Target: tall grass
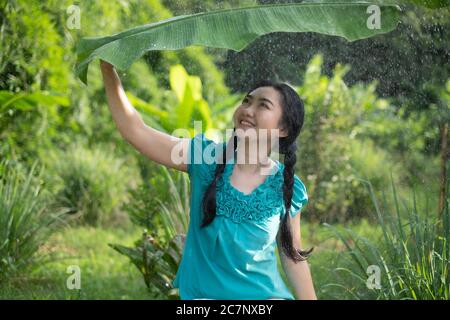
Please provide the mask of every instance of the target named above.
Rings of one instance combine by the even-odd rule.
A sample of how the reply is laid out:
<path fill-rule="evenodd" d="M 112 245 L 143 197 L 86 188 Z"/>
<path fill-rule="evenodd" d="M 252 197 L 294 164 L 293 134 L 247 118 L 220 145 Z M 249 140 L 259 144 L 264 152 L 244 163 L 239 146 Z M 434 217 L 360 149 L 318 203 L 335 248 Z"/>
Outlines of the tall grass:
<path fill-rule="evenodd" d="M 43 192 L 38 180 L 42 175 L 42 169 L 37 173 L 38 162 L 34 162 L 31 168 L 28 172 L 24 172 L 14 163 L 3 160 L 0 163 L 0 282 L 10 277 L 15 276 L 24 271 L 38 261 L 36 253 L 40 247 L 50 235 L 54 228 L 55 224 L 65 212 L 61 210 L 54 210 L 49 207 L 47 199 Z"/>
<path fill-rule="evenodd" d="M 423 213 L 417 212 L 416 193 L 413 187 L 411 207 L 406 200 L 398 198 L 396 189 L 391 174 L 391 180 L 393 204 L 389 206 L 384 191 L 381 205 L 376 197 L 370 181 L 364 181 L 370 195 L 375 211 L 375 218 L 382 230 L 382 235 L 378 241 L 371 241 L 354 233 L 350 230 L 343 231 L 330 225 L 326 224 L 342 242 L 346 248 L 349 259 L 348 264 L 335 270 L 347 274 L 352 281 L 331 284 L 331 286 L 338 286 L 351 293 L 355 299 L 411 299 L 415 300 L 430 299 L 449 299 L 450 281 L 450 257 L 449 252 L 450 236 L 448 198 L 440 221 L 438 212 L 428 209 Z M 369 266 L 378 266 L 381 271 L 381 288 L 368 289 L 367 284 Z"/>

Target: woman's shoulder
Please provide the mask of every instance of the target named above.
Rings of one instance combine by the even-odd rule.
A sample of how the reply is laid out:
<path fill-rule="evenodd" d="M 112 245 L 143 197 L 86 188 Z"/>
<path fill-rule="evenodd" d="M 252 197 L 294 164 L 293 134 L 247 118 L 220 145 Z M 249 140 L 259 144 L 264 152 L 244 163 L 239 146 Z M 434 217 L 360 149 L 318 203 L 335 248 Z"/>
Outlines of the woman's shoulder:
<path fill-rule="evenodd" d="M 307 204 L 309 200 L 308 195 L 307 189 L 305 184 L 300 177 L 296 174 L 294 174 L 293 193 L 291 203 L 291 215 L 294 216 Z M 284 164 L 278 161 L 276 161 L 278 165 L 281 170 L 281 175 L 283 175 L 284 165 Z M 284 178 L 283 176 L 282 180 L 284 183 Z"/>
<path fill-rule="evenodd" d="M 301 178 L 296 174 L 294 174 L 294 183 L 295 183 L 301 186 L 304 186 L 304 184 Z M 280 170 L 282 175 L 284 171 L 284 164 L 278 160 L 273 160 L 277 165 Z"/>
<path fill-rule="evenodd" d="M 190 140 L 189 147 L 189 153 L 187 159 L 187 167 L 189 176 L 196 176 L 201 177 L 209 173 L 214 169 L 217 162 L 217 157 L 220 151 L 223 147 L 223 143 L 218 143 L 211 139 L 207 137 L 205 133 L 202 132 L 197 134 Z"/>

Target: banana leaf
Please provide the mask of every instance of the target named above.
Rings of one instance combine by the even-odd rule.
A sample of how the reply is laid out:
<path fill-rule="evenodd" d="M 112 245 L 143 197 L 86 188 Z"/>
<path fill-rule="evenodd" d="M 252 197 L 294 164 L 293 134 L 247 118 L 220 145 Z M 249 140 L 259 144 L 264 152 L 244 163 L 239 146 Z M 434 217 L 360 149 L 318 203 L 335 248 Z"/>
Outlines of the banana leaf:
<path fill-rule="evenodd" d="M 399 19 L 400 9 L 397 5 L 379 4 L 380 12 L 380 29 L 369 28 L 367 22 L 370 15 L 367 9 L 373 3 L 349 1 L 340 3 L 295 3 L 263 5 L 220 10 L 173 17 L 168 19 L 136 27 L 110 36 L 82 38 L 77 45 L 77 64 L 75 70 L 76 75 L 86 84 L 88 67 L 90 62 L 97 58 L 107 61 L 120 70 L 127 70 L 134 61 L 142 56 L 145 52 L 153 50 L 177 50 L 192 45 L 197 45 L 241 51 L 249 44 L 260 36 L 274 32 L 313 32 L 342 37 L 350 41 L 366 38 L 395 29 Z"/>

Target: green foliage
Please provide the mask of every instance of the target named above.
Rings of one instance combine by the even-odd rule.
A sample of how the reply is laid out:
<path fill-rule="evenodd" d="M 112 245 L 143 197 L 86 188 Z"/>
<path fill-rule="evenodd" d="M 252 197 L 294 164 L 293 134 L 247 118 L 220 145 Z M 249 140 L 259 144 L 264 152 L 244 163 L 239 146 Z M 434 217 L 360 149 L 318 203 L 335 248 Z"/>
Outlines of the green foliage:
<path fill-rule="evenodd" d="M 189 180 L 185 173 L 168 169 L 162 165 L 152 164 L 144 174 L 143 183 L 136 188 L 129 190 L 130 194 L 130 199 L 124 204 L 123 209 L 128 212 L 133 222 L 139 226 L 149 230 L 150 235 L 155 238 L 164 245 L 168 243 L 176 234 L 187 234 L 189 211 Z"/>
<path fill-rule="evenodd" d="M 47 182 L 55 194 L 55 200 L 58 205 L 68 208 L 80 222 L 94 226 L 103 225 L 116 225 L 124 222 L 124 217 L 117 208 L 127 199 L 126 189 L 130 186 L 137 183 L 135 173 L 129 165 L 133 163 L 130 159 L 121 159 L 114 156 L 113 148 L 105 146 L 98 146 L 93 149 L 86 148 L 81 141 L 76 141 L 62 150 L 50 150 L 45 157 L 46 164 L 48 168 Z"/>
<path fill-rule="evenodd" d="M 0 88 L 15 92 L 19 90 L 33 91 L 47 89 L 65 92 L 68 87 L 68 77 L 71 69 L 69 64 L 63 62 L 65 58 L 64 38 L 54 23 L 54 15 L 48 11 L 48 4 L 43 4 L 39 2 L 31 2 L 22 0 L 8 1 L 0 7 L 0 16 L 4 17 L 0 22 L 0 45 L 1 49 L 0 55 Z M 64 14 L 64 6 L 58 6 L 56 11 Z"/>
<path fill-rule="evenodd" d="M 29 172 L 25 172 L 12 162 L 2 160 L 0 163 L 0 283 L 9 277 L 11 277 L 27 270 L 41 260 L 37 258 L 36 253 L 51 234 L 54 228 L 64 211 L 49 207 L 46 196 L 44 195 L 40 184 L 40 180 L 42 176 L 42 171 L 36 172 L 38 162 L 34 163 Z"/>
<path fill-rule="evenodd" d="M 146 51 L 161 50 L 178 50 L 191 45 L 198 45 L 225 48 L 241 51 L 251 42 L 261 35 L 273 32 L 315 32 L 340 36 L 352 41 L 388 32 L 394 29 L 398 23 L 399 13 L 398 7 L 390 5 L 379 5 L 383 18 L 383 22 L 379 28 L 367 29 L 367 19 L 366 15 L 367 3 L 350 3 L 329 4 L 278 4 L 221 10 L 217 12 L 209 12 L 178 16 L 126 30 L 120 33 L 105 37 L 85 38 L 81 39 L 77 46 L 77 58 L 76 74 L 83 82 L 87 84 L 87 73 L 89 64 L 95 57 L 109 62 L 121 70 L 128 69 L 136 59 L 140 58 Z"/>
<path fill-rule="evenodd" d="M 146 286 L 151 291 L 155 289 L 160 298 L 169 299 L 180 299 L 176 289 L 172 287 L 172 282 L 175 277 L 183 251 L 185 235 L 177 235 L 168 243 L 167 247 L 162 247 L 154 238 L 149 237 L 145 231 L 141 241 L 136 243 L 135 247 L 131 248 L 115 244 L 109 244 L 112 248 L 123 255 L 127 256 L 143 275 Z"/>
<path fill-rule="evenodd" d="M 315 53 L 323 54 L 323 73 L 330 76 L 338 63 L 352 66 L 345 76 L 345 82 L 350 86 L 360 83 L 366 86 L 377 80 L 376 92 L 380 97 L 389 98 L 396 109 L 403 108 L 400 124 L 414 111 L 426 113 L 424 117 L 429 118 L 428 109 L 434 104 L 440 105 L 439 92 L 443 89 L 450 73 L 450 65 L 448 61 L 448 49 L 450 45 L 450 5 L 434 11 L 420 6 L 402 6 L 401 24 L 392 32 L 349 43 L 338 37 L 332 37 L 315 33 L 272 33 L 258 39 L 242 52 L 227 52 L 221 65 L 226 76 L 226 82 L 232 92 L 240 91 L 251 83 L 267 78 L 297 84 L 301 83 L 305 68 Z M 434 129 L 436 121 L 428 121 L 427 127 L 422 131 L 420 140 L 427 136 L 421 152 L 427 155 L 435 155 L 439 153 L 439 131 Z M 413 114 L 411 121 L 401 127 L 407 130 L 417 116 Z M 264 0 L 264 4 L 278 1 Z M 390 2 L 402 3 L 394 0 Z M 440 123 L 446 120 L 441 118 Z"/>
<path fill-rule="evenodd" d="M 51 95 L 47 92 L 37 92 L 29 93 L 21 92 L 15 94 L 11 92 L 3 90 L 4 91 L 0 91 L 0 112 L 3 113 L 7 112 L 10 113 L 14 112 L 13 108 L 19 110 L 24 111 L 28 111 L 32 110 L 39 104 L 44 104 L 48 106 L 60 105 L 61 106 L 67 106 L 69 102 L 66 96 L 57 96 Z"/>
<path fill-rule="evenodd" d="M 407 5 L 417 5 L 429 8 L 437 9 L 438 8 L 444 7 L 449 5 L 448 1 L 444 0 L 370 0 L 372 1 L 367 1 L 374 4 L 384 4 Z M 325 2 L 325 3 L 340 2 L 340 0 L 304 0 L 304 2 L 320 3 Z M 359 2 L 359 0 L 354 0 L 354 2 Z"/>
<path fill-rule="evenodd" d="M 176 99 L 171 99 L 170 104 L 161 109 L 136 97 L 130 93 L 127 93 L 131 103 L 142 113 L 145 122 L 157 128 L 170 133 L 179 128 L 189 129 L 191 136 L 193 132 L 193 121 L 200 120 L 206 126 L 205 130 L 209 129 L 212 125 L 211 113 L 208 104 L 202 97 L 202 84 L 200 78 L 196 76 L 189 76 L 183 66 L 179 65 L 175 65 L 170 68 L 170 78 L 171 93 Z"/>
<path fill-rule="evenodd" d="M 28 162 L 29 166 L 36 158 L 38 147 L 47 144 L 50 139 L 54 138 L 57 134 L 58 129 L 67 125 L 63 120 L 61 113 L 68 109 L 69 101 L 67 96 L 54 94 L 44 91 L 27 92 L 21 91 L 15 93 L 8 91 L 0 90 L 0 139 L 5 142 L 0 145 L 0 155 L 6 158 L 11 158 L 17 161 Z"/>
<path fill-rule="evenodd" d="M 390 156 L 361 133 L 364 124 L 381 111 L 391 108 L 387 100 L 377 98 L 375 91 L 376 83 L 366 87 L 358 85 L 348 88 L 343 79 L 348 70 L 347 66 L 337 65 L 333 74 L 330 78 L 322 74 L 322 55 L 316 55 L 307 66 L 302 86 L 297 89 L 305 103 L 305 124 L 300 137 L 298 161 L 301 175 L 306 179 L 309 194 L 313 200 L 311 208 L 307 209 L 309 216 L 329 222 L 338 221 L 342 222 L 352 218 L 367 216 L 366 209 L 369 201 L 365 195 L 364 188 L 359 179 L 367 176 L 373 179 L 374 185 L 377 190 L 382 190 L 388 175 L 387 168 L 391 167 L 394 171 L 396 167 Z"/>
<path fill-rule="evenodd" d="M 186 0 L 182 2 L 180 1 L 163 0 L 164 5 L 170 9 L 175 15 L 190 14 L 194 13 L 210 11 L 220 9 L 229 9 L 239 7 L 245 7 L 255 5 L 259 1 L 251 0 Z"/>
<path fill-rule="evenodd" d="M 50 255 L 51 259 L 39 264 L 30 272 L 13 278 L 9 278 L 0 284 L 0 300 L 15 300 L 97 300 L 101 299 L 114 300 L 143 300 L 156 299 L 156 295 L 151 295 L 145 286 L 137 269 L 123 256 L 108 247 L 108 243 L 120 241 L 123 245 L 132 245 L 135 239 L 140 235 L 141 231 L 136 228 L 107 228 L 84 226 L 73 226 L 57 229 L 47 241 L 37 254 L 38 258 L 45 258 Z M 68 266 L 79 266 L 81 273 L 81 290 L 69 290 L 66 285 L 68 274 L 67 272 Z"/>
<path fill-rule="evenodd" d="M 447 0 L 379 0 L 375 2 L 383 3 L 387 3 L 406 4 L 411 4 L 423 6 L 429 8 L 436 9 L 444 7 L 449 6 L 449 4 Z"/>
<path fill-rule="evenodd" d="M 157 294 L 165 298 L 174 299 L 178 298 L 176 290 L 172 285 L 180 262 L 184 244 L 184 239 L 187 233 L 189 222 L 189 185 L 187 175 L 181 172 L 172 172 L 163 166 L 153 167 L 160 172 L 148 175 L 152 177 L 137 189 L 131 191 L 131 199 L 124 207 L 128 212 L 133 222 L 149 231 L 149 235 L 145 230 L 142 239 L 137 241 L 134 247 L 126 247 L 122 245 L 114 244 L 109 245 L 120 253 L 128 257 L 132 263 L 136 266 L 143 276 L 147 287 L 150 291 L 156 290 Z"/>
<path fill-rule="evenodd" d="M 374 242 L 358 235 L 350 230 L 343 232 L 332 226 L 328 226 L 342 242 L 345 245 L 350 262 L 346 268 L 339 267 L 339 271 L 347 273 L 356 281 L 335 284 L 351 292 L 358 299 L 374 298 L 379 299 L 412 299 L 416 300 L 431 299 L 449 299 L 450 275 L 450 251 L 449 247 L 450 235 L 448 204 L 448 198 L 441 221 L 430 215 L 428 211 L 421 215 L 417 210 L 416 195 L 413 189 L 411 208 L 403 199 L 397 197 L 396 189 L 391 176 L 394 212 L 390 211 L 385 195 L 383 193 L 383 202 L 380 206 L 369 181 L 364 182 L 371 197 L 375 210 L 377 222 L 383 232 L 381 237 Z M 381 287 L 370 291 L 365 287 L 368 275 L 367 268 L 372 265 L 378 266 L 381 271 Z"/>
<path fill-rule="evenodd" d="M 306 181 L 311 201 L 306 213 L 312 219 L 302 234 L 322 242 L 314 218 L 328 221 L 350 221 L 353 237 L 340 230 L 345 241 L 326 240 L 336 245 L 312 258 L 314 282 L 323 285 L 323 297 L 334 298 L 445 298 L 444 286 L 448 283 L 448 225 L 439 226 L 426 219 L 428 200 L 417 201 L 416 215 L 400 214 L 403 230 L 392 228 L 399 223 L 383 214 L 384 224 L 375 223 L 379 218 L 370 216 L 371 200 L 364 191 L 364 179 L 370 179 L 374 192 L 388 192 L 386 171 L 392 170 L 401 187 L 423 181 L 433 207 L 440 159 L 429 156 L 439 150 L 439 126 L 450 120 L 448 66 L 447 60 L 449 9 L 432 10 L 407 5 L 399 28 L 388 34 L 350 43 L 341 38 L 308 33 L 274 33 L 263 36 L 237 55 L 231 51 L 193 46 L 178 50 L 150 51 L 120 75 L 130 100 L 151 127 L 170 133 L 177 128 L 186 128 L 192 134 L 193 120 L 202 120 L 207 129 L 227 129 L 241 94 L 231 95 L 223 80 L 226 74 L 231 88 L 239 92 L 256 78 L 305 80 L 299 91 L 306 103 L 305 126 L 301 136 L 297 168 Z M 178 298 L 171 285 L 181 257 L 183 237 L 187 233 L 189 205 L 189 184 L 184 173 L 167 170 L 132 151 L 119 134 L 107 106 L 99 68 L 89 68 L 90 86 L 82 86 L 72 71 L 76 58 L 74 46 L 82 36 L 100 33 L 106 35 L 144 24 L 164 20 L 176 15 L 254 5 L 256 0 L 208 1 L 88 1 L 77 3 L 81 10 L 81 30 L 67 29 L 67 8 L 74 3 L 68 0 L 34 2 L 15 0 L 0 5 L 0 158 L 13 161 L 0 167 L 0 298 L 79 299 Z M 383 283 L 384 292 L 368 291 L 362 281 L 366 275 L 360 264 L 377 263 L 388 267 L 392 282 Z M 67 264 L 79 265 L 83 273 L 82 292 L 65 290 Z M 71 209 L 78 221 L 98 227 L 71 225 L 47 240 L 61 213 Z M 47 169 L 41 177 L 34 172 L 36 159 L 42 159 Z M 128 215 L 137 226 L 137 230 L 116 228 L 128 223 Z M 38 265 L 51 254 L 58 253 L 60 260 Z M 348 244 L 354 254 L 348 259 L 339 251 Z M 324 56 L 314 58 L 304 72 L 299 70 L 319 50 Z M 326 286 L 336 274 L 343 278 L 337 286 Z M 136 242 L 143 228 L 150 231 Z M 117 252 L 107 249 L 107 243 L 120 243 L 112 246 Z M 339 267 L 337 271 L 330 268 L 334 261 Z M 395 192 L 403 196 L 406 190 L 400 189 Z M 224 67 L 222 73 L 214 63 Z M 101 226 L 115 227 L 105 231 Z M 232 62 L 238 65 L 233 73 Z"/>
<path fill-rule="evenodd" d="M 229 93 L 229 89 L 224 83 L 224 74 L 216 65 L 211 57 L 211 54 L 206 52 L 206 48 L 195 46 L 191 46 L 177 52 L 178 63 L 186 67 L 189 74 L 197 74 L 202 80 L 203 86 L 202 85 L 203 95 L 210 104 L 215 104 L 228 97 Z M 213 56 L 215 60 L 217 58 Z M 171 64 L 177 64 L 176 62 Z M 167 72 L 162 73 L 166 74 Z"/>
<path fill-rule="evenodd" d="M 31 3 L 21 0 L 8 2 L 0 8 L 0 48 L 0 89 L 15 93 L 22 91 L 33 94 L 42 91 L 54 96 L 65 96 L 69 98 L 69 108 L 64 109 L 58 108 L 54 111 L 45 110 L 45 104 L 41 105 L 34 114 L 23 115 L 16 111 L 16 117 L 30 117 L 28 124 L 17 124 L 6 116 L 6 122 L 11 124 L 8 129 L 26 132 L 25 128 L 35 125 L 40 129 L 55 130 L 54 125 L 65 124 L 58 132 L 64 131 L 70 134 L 89 134 L 93 131 L 109 136 L 110 130 L 105 124 L 113 124 L 108 113 L 101 112 L 105 107 L 104 92 L 98 68 L 92 68 L 90 87 L 81 86 L 70 70 L 75 63 L 76 57 L 73 47 L 75 41 L 82 33 L 91 34 L 100 30 L 105 33 L 112 33 L 131 26 L 168 18 L 172 14 L 158 1 L 113 2 L 109 1 L 83 2 L 78 4 L 81 14 L 81 29 L 68 29 L 66 23 L 70 15 L 66 10 L 73 2 L 51 0 Z M 125 86 L 130 83 L 129 89 L 136 95 L 159 106 L 161 88 L 169 85 L 168 72 L 170 65 L 175 61 L 187 66 L 191 72 L 198 74 L 205 82 L 204 95 L 210 103 L 222 99 L 229 93 L 223 82 L 222 75 L 214 64 L 212 57 L 204 52 L 203 48 L 187 48 L 176 52 L 172 51 L 159 52 L 156 57 L 146 56 L 140 67 L 123 76 Z M 35 158 L 35 152 L 22 153 L 28 148 L 38 144 L 48 148 L 51 143 L 56 141 L 60 138 L 50 133 L 44 137 L 40 137 L 41 143 L 34 142 L 21 149 L 8 149 L 9 154 L 23 154 L 24 158 Z M 22 136 L 17 136 L 13 141 L 26 141 Z M 145 87 L 154 94 L 142 94 Z M 146 81 L 153 79 L 151 83 L 146 87 Z M 140 71 L 147 70 L 148 77 Z M 90 121 L 90 116 L 95 117 L 95 122 Z M 140 89 L 135 87 L 136 82 L 140 84 Z M 45 123 L 46 127 L 37 126 Z M 95 136 L 95 142 L 100 138 Z"/>
<path fill-rule="evenodd" d="M 145 123 L 156 129 L 175 135 L 177 129 L 187 130 L 183 133 L 179 131 L 180 135 L 184 135 L 189 134 L 189 137 L 194 135 L 196 129 L 204 132 L 213 129 L 225 128 L 227 123 L 229 122 L 230 110 L 234 105 L 239 97 L 235 95 L 230 96 L 219 105 L 211 107 L 202 95 L 202 84 L 201 79 L 197 76 L 189 75 L 182 65 L 175 65 L 170 67 L 170 76 L 169 74 L 171 92 L 167 90 L 162 101 L 163 107 L 159 107 L 152 103 L 146 102 L 132 94 L 131 92 L 127 92 L 127 96 L 134 107 L 139 111 L 143 118 Z M 201 121 L 202 128 L 194 128 L 194 121 Z"/>

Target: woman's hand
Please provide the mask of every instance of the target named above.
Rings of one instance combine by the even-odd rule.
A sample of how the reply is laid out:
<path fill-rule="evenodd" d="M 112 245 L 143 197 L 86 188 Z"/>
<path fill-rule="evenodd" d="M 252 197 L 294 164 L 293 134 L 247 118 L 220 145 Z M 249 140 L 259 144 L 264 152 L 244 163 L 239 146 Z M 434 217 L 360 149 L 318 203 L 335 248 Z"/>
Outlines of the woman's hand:
<path fill-rule="evenodd" d="M 103 69 L 113 69 L 114 67 L 113 65 L 108 62 L 104 60 L 100 59 L 100 67 Z"/>

